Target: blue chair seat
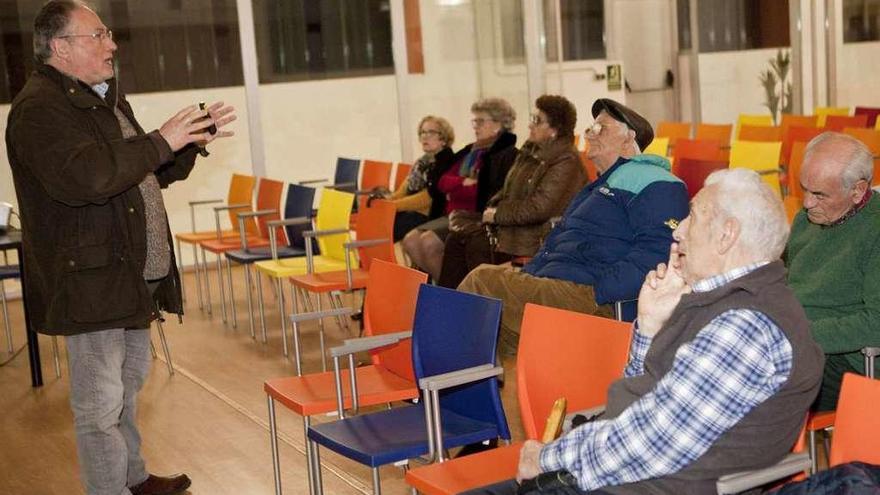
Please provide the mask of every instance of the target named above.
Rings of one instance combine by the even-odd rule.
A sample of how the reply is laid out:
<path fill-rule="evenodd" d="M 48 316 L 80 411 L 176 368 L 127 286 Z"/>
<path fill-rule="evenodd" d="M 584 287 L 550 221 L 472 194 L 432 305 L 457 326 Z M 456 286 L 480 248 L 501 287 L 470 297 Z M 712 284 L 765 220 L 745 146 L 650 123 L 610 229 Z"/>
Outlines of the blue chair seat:
<path fill-rule="evenodd" d="M 21 273 L 19 265 L 7 265 L 5 266 L 0 266 L 0 280 L 13 279 L 21 277 Z"/>
<path fill-rule="evenodd" d="M 240 250 L 231 251 L 224 254 L 225 256 L 232 261 L 239 264 L 250 264 L 259 261 L 263 261 L 272 259 L 271 251 L 269 247 L 249 249 L 248 251 Z M 305 249 L 295 247 L 283 246 L 279 246 L 277 250 L 279 259 L 284 258 L 298 257 L 305 256 Z"/>
<path fill-rule="evenodd" d="M 309 439 L 355 461 L 371 467 L 375 467 L 407 459 L 415 458 L 428 453 L 428 442 L 423 405 L 402 407 L 324 424 L 310 426 L 308 433 Z M 500 436 L 495 424 L 470 419 L 444 409 L 441 413 L 444 448 L 457 447 Z"/>

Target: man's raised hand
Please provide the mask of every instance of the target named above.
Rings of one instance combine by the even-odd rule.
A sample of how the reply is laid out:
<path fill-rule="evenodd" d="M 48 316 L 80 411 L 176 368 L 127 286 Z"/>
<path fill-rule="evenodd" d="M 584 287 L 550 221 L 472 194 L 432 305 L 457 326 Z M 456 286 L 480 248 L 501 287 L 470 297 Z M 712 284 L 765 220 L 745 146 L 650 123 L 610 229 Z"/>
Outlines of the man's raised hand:
<path fill-rule="evenodd" d="M 680 255 L 677 243 L 673 243 L 670 248 L 670 254 L 668 262 L 658 264 L 657 268 L 648 273 L 639 294 L 638 312 L 639 332 L 647 336 L 654 336 L 666 322 L 684 294 L 691 293 L 691 288 L 684 279 L 681 269 Z"/>
<path fill-rule="evenodd" d="M 187 106 L 173 116 L 160 127 L 159 132 L 174 152 L 191 143 L 197 143 L 203 147 L 215 139 L 232 136 L 235 132 L 222 130 L 223 127 L 237 119 L 232 106 L 224 106 L 223 102 L 215 102 L 202 112 L 196 105 Z M 217 133 L 212 134 L 207 130 L 213 123 L 217 128 Z"/>

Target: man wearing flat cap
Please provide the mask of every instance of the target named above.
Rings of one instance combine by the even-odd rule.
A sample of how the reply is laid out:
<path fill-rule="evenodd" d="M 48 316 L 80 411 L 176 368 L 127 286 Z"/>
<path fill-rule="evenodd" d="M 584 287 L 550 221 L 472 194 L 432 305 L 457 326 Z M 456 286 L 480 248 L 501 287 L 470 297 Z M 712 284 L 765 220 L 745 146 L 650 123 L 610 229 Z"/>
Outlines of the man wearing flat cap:
<path fill-rule="evenodd" d="M 588 314 L 611 315 L 611 303 L 636 299 L 647 272 L 668 258 L 673 231 L 688 212 L 688 196 L 684 184 L 670 173 L 670 164 L 665 158 L 640 153 L 653 139 L 652 127 L 642 116 L 616 101 L 602 98 L 593 103 L 592 112 L 595 122 L 586 129 L 586 138 L 589 142 L 588 156 L 596 165 L 600 177 L 581 190 L 568 206 L 561 220 L 547 237 L 535 257 L 518 272 L 505 266 L 482 265 L 471 272 L 457 288 L 461 290 L 503 299 L 503 307 L 499 350 L 506 355 L 516 353 L 524 305 L 529 302 Z"/>

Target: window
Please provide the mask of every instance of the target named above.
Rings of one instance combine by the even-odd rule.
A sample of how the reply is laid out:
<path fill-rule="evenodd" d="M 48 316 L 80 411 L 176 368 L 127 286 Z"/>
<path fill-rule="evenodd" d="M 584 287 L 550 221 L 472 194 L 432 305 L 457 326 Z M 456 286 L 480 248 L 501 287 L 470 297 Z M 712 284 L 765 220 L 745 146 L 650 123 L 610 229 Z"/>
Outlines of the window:
<path fill-rule="evenodd" d="M 788 0 L 699 0 L 698 7 L 699 45 L 700 52 L 709 52 L 730 51 L 789 46 L 789 13 Z M 678 0 L 677 9 L 679 40 L 679 50 L 687 50 L 692 48 L 692 34 L 690 30 L 690 17 L 689 0 Z"/>
<path fill-rule="evenodd" d="M 254 10 L 260 81 L 266 83 L 296 80 L 392 74 L 394 70 L 391 41 L 390 0 L 254 0 Z"/>
<path fill-rule="evenodd" d="M 563 61 L 602 59 L 606 57 L 606 51 L 604 35 L 604 2 L 600 0 L 559 0 Z M 518 0 L 498 0 L 501 29 L 501 41 L 502 55 L 505 65 L 520 65 L 525 63 L 525 51 L 523 35 L 523 19 L 522 2 Z M 545 43 L 545 54 L 548 62 L 557 62 L 556 21 L 555 8 L 556 0 L 543 0 Z"/>
<path fill-rule="evenodd" d="M 880 0 L 843 0 L 843 24 L 844 42 L 847 43 L 880 40 Z"/>
<path fill-rule="evenodd" d="M 169 0 L 161 2 L 146 2 L 139 0 L 104 0 L 91 2 L 103 21 L 114 33 L 114 41 L 118 44 L 117 58 L 120 86 L 125 93 L 137 93 L 239 85 L 243 82 L 235 0 Z M 0 70 L 7 76 L 0 80 L 0 103 L 8 103 L 23 86 L 27 76 L 33 69 L 33 20 L 44 0 L 0 0 Z"/>

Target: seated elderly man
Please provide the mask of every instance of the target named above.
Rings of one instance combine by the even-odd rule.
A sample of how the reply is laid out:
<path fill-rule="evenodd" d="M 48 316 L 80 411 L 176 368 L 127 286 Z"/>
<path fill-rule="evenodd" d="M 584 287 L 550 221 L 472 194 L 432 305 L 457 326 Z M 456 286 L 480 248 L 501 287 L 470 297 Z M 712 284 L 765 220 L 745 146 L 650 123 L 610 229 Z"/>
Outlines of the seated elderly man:
<path fill-rule="evenodd" d="M 503 307 L 499 350 L 506 354 L 516 352 L 524 305 L 530 302 L 584 313 L 610 315 L 610 308 L 602 305 L 635 298 L 647 272 L 667 258 L 673 229 L 687 214 L 687 193 L 684 184 L 669 172 L 669 162 L 663 157 L 639 154 L 653 139 L 653 132 L 649 123 L 634 111 L 611 99 L 598 99 L 591 110 L 596 122 L 588 128 L 589 155 L 601 175 L 577 194 L 564 212 L 562 219 L 546 238 L 537 255 L 519 272 L 503 266 L 482 265 L 473 270 L 459 285 L 460 290 L 501 298 Z"/>
<path fill-rule="evenodd" d="M 823 353 L 810 336 L 809 321 L 791 290 L 785 284 L 785 269 L 780 258 L 789 231 L 782 204 L 756 173 L 741 168 L 713 173 L 692 203 L 690 214 L 675 231 L 668 264 L 661 264 L 647 276 L 640 293 L 637 318 L 625 376 L 610 387 L 604 416 L 575 428 L 549 445 L 527 440 L 521 452 L 518 479 L 529 479 L 554 470 L 538 479 L 557 485 L 558 493 L 715 493 L 715 481 L 725 474 L 769 466 L 786 456 L 797 438 L 808 409 L 820 386 Z M 512 481 L 482 489 L 484 493 L 501 493 L 516 487 Z"/>
<path fill-rule="evenodd" d="M 813 337 L 827 354 L 822 387 L 814 407 L 818 410 L 835 410 L 843 372 L 865 373 L 861 348 L 868 346 L 880 346 L 880 203 L 870 188 L 873 172 L 873 159 L 869 150 L 858 140 L 843 134 L 829 132 L 816 137 L 808 144 L 799 178 L 804 192 L 803 209 L 795 218 L 787 248 L 788 283 L 802 304 L 811 323 Z"/>

